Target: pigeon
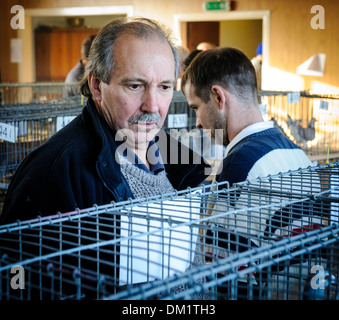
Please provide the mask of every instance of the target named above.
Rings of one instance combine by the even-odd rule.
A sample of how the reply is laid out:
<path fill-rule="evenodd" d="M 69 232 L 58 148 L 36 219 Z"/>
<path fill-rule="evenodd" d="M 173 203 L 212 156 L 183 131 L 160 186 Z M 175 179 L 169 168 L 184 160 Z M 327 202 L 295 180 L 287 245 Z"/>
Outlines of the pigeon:
<path fill-rule="evenodd" d="M 303 144 L 304 147 L 307 148 L 307 141 L 311 141 L 315 139 L 315 125 L 316 119 L 314 118 L 311 119 L 306 128 L 301 126 L 299 122 L 301 121 L 299 121 L 293 120 L 288 114 L 288 119 L 286 122 L 290 130 L 292 135 L 298 144 Z"/>

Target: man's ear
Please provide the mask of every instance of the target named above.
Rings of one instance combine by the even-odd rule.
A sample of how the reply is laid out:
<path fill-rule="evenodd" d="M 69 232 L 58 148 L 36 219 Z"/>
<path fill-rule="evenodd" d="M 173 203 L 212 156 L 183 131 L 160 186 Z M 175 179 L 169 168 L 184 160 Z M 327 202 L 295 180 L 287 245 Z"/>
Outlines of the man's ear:
<path fill-rule="evenodd" d="M 92 94 L 93 99 L 99 102 L 101 102 L 102 95 L 101 94 L 101 80 L 97 77 L 91 72 L 90 71 L 88 78 L 88 83 L 90 90 Z"/>
<path fill-rule="evenodd" d="M 214 99 L 214 101 L 218 106 L 219 109 L 222 110 L 226 102 L 226 96 L 224 91 L 222 87 L 218 85 L 213 85 L 211 88 L 211 99 Z"/>

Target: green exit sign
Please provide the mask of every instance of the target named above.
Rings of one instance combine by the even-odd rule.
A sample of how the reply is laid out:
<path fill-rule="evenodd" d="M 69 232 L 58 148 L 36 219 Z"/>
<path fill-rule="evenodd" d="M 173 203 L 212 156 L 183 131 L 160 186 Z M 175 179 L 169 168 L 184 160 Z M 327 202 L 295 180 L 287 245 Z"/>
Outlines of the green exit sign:
<path fill-rule="evenodd" d="M 228 11 L 229 9 L 229 1 L 209 1 L 204 3 L 204 7 L 206 11 L 218 10 L 223 11 Z"/>

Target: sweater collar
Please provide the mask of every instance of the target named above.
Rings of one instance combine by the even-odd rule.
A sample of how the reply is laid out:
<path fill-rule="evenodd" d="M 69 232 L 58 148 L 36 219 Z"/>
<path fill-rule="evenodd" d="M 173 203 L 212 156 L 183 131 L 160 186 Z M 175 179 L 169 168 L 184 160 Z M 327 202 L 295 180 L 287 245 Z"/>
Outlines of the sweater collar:
<path fill-rule="evenodd" d="M 268 129 L 273 128 L 273 121 L 266 121 L 268 122 L 262 121 L 264 122 L 253 123 L 255 124 L 250 125 L 239 132 L 237 136 L 227 145 L 224 157 L 226 157 L 232 148 L 242 140 L 251 135 Z"/>

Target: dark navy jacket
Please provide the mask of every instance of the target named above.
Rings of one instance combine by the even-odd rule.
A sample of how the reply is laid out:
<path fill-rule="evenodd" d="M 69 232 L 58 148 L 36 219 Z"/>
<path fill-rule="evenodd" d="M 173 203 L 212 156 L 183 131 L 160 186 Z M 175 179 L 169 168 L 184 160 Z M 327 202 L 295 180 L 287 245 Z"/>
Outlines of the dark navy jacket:
<path fill-rule="evenodd" d="M 14 175 L 7 193 L 0 222 L 3 224 L 13 222 L 18 219 L 25 220 L 48 215 L 92 207 L 94 204 L 101 205 L 133 198 L 133 194 L 120 170 L 120 166 L 115 159 L 115 152 L 118 145 L 114 138 L 115 134 L 97 112 L 93 101 L 89 99 L 81 114 L 54 135 L 45 143 L 26 157 Z M 207 177 L 204 173 L 204 169 L 209 166 L 200 157 L 185 147 L 179 146 L 179 142 L 167 135 L 168 143 L 158 146 L 165 164 L 165 168 L 169 179 L 175 189 L 180 190 L 197 186 Z M 190 156 L 190 164 L 180 164 L 181 152 L 188 152 Z M 200 158 L 198 162 L 196 157 Z"/>

